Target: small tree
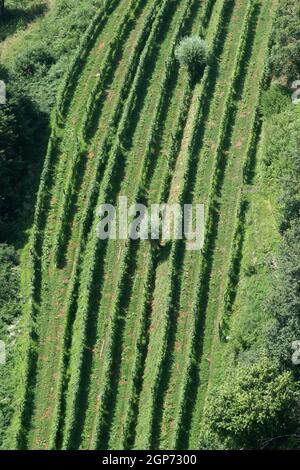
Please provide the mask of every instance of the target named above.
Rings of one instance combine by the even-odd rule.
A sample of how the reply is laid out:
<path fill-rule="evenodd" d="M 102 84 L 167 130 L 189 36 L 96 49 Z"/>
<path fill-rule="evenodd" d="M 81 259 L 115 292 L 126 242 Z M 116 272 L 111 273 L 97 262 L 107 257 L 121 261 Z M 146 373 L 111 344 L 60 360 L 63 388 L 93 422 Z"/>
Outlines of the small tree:
<path fill-rule="evenodd" d="M 187 68 L 194 78 L 195 74 L 203 72 L 208 60 L 208 49 L 205 41 L 197 36 L 183 38 L 180 43 L 177 47 L 175 51 L 175 55 L 177 59 L 181 65 Z"/>

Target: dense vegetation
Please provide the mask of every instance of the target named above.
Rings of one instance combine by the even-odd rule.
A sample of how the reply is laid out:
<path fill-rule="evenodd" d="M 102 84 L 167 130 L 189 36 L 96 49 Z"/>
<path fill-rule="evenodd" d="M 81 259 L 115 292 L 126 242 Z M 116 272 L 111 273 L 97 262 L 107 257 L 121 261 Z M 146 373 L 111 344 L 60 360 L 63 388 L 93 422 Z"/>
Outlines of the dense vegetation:
<path fill-rule="evenodd" d="M 183 38 L 182 40 L 175 50 L 175 55 L 180 64 L 188 68 L 189 72 L 193 77 L 197 72 L 198 76 L 204 69 L 207 63 L 209 54 L 207 48 L 205 41 L 199 37 L 195 36 Z"/>
<path fill-rule="evenodd" d="M 7 0 L 1 19 L 1 78 L 7 84 L 8 100 L 0 109 L 0 334 L 7 344 L 8 356 L 0 386 L 1 447 L 38 449 L 203 448 L 239 449 L 296 447 L 299 369 L 292 363 L 293 341 L 300 340 L 300 132 L 299 108 L 291 103 L 289 84 L 300 75 L 299 54 L 300 9 L 296 0 L 162 0 L 71 0 L 17 2 Z M 104 201 L 117 205 L 119 196 L 145 203 L 205 203 L 205 243 L 201 252 L 188 251 L 184 239 L 165 242 L 99 240 L 97 206 Z M 253 237 L 253 231 L 264 232 L 264 194 L 277 222 L 269 230 L 274 244 Z M 254 213 L 258 197 L 262 214 Z"/>
<path fill-rule="evenodd" d="M 5 244 L 0 244 L 0 339 L 5 342 L 6 364 L 6 371 L 2 364 L 0 371 L 0 378 L 1 382 L 0 395 L 0 439 L 3 440 L 5 431 L 9 424 L 13 410 L 12 404 L 14 391 L 12 387 L 12 383 L 9 379 L 7 372 L 10 368 L 13 361 L 14 349 L 16 338 L 20 332 L 18 324 L 21 313 L 21 300 L 19 290 L 20 280 L 19 261 L 17 252 L 13 247 Z"/>
<path fill-rule="evenodd" d="M 230 375 L 222 386 L 212 392 L 209 403 L 206 409 L 203 428 L 203 440 L 202 445 L 215 448 L 254 449 L 261 447 L 267 442 L 276 436 L 283 436 L 294 431 L 297 421 L 296 409 L 299 398 L 299 392 L 290 372 L 278 373 L 276 366 L 270 361 L 265 359 L 250 365 L 241 365 L 234 373 Z M 208 435 L 205 435 L 205 428 L 209 428 Z"/>

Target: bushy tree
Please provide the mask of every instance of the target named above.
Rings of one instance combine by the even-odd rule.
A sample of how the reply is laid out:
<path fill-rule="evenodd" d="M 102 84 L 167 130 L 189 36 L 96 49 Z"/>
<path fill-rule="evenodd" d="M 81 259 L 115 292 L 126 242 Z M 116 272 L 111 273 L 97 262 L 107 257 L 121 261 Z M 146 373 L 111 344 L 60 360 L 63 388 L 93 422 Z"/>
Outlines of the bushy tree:
<path fill-rule="evenodd" d="M 15 69 L 18 74 L 29 77 L 34 75 L 36 73 L 44 74 L 50 67 L 54 63 L 54 59 L 46 46 L 40 44 L 33 47 L 29 48 L 23 51 L 16 57 L 15 64 Z"/>
<path fill-rule="evenodd" d="M 181 65 L 186 67 L 193 76 L 198 72 L 201 73 L 206 65 L 208 60 L 208 49 L 205 41 L 197 36 L 192 36 L 183 38 L 177 47 L 175 51 L 175 55 L 177 59 Z"/>
<path fill-rule="evenodd" d="M 257 363 L 238 367 L 233 374 L 229 376 L 225 382 L 216 388 L 209 394 L 204 416 L 204 426 L 200 446 L 208 446 L 210 442 L 217 448 L 240 449 L 252 449 L 259 448 L 264 440 L 277 437 L 294 431 L 296 407 L 299 396 L 298 386 L 293 380 L 291 373 L 287 372 L 280 373 L 275 365 L 266 358 Z"/>
<path fill-rule="evenodd" d="M 8 324 L 12 322 L 16 316 L 20 313 L 19 284 L 19 270 L 18 265 L 19 263 L 18 256 L 14 247 L 6 244 L 0 244 L 0 313 L 1 311 L 0 320 L 0 332 L 4 324 Z"/>

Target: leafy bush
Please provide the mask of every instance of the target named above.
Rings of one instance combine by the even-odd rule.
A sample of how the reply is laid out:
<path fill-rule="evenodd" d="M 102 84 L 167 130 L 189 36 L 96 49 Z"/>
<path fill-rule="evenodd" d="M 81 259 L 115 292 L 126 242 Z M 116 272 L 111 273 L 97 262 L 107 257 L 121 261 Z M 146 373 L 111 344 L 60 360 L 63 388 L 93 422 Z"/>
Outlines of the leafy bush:
<path fill-rule="evenodd" d="M 270 361 L 263 358 L 259 363 L 238 367 L 234 373 L 228 377 L 226 381 L 210 393 L 204 415 L 204 430 L 200 443 L 201 447 L 208 447 L 210 442 L 216 448 L 243 449 L 251 449 L 260 448 L 264 441 L 293 431 L 296 421 L 296 407 L 299 394 L 298 386 L 294 382 L 292 376 L 289 372 L 279 373 L 278 368 Z"/>
<path fill-rule="evenodd" d="M 266 168 L 266 181 L 272 184 L 278 195 L 279 207 L 278 228 L 282 237 L 280 249 L 271 267 L 271 273 L 273 281 L 272 291 L 266 303 L 266 310 L 273 315 L 267 331 L 267 351 L 270 357 L 279 364 L 282 369 L 288 369 L 293 371 L 295 375 L 299 376 L 298 368 L 292 364 L 292 342 L 300 338 L 300 269 L 299 265 L 300 251 L 300 119 L 297 107 L 291 108 L 293 109 L 274 117 L 265 127 L 264 151 Z"/>
<path fill-rule="evenodd" d="M 19 273 L 17 267 L 19 263 L 18 256 L 14 248 L 5 244 L 0 244 L 0 303 L 1 315 L 0 322 L 6 321 L 10 320 L 9 319 L 6 312 L 2 312 L 3 307 L 8 303 L 6 302 L 13 300 L 13 301 L 18 300 L 19 284 Z M 16 309 L 19 310 L 19 307 Z"/>
<path fill-rule="evenodd" d="M 35 164 L 34 160 L 35 154 L 33 150 L 32 142 L 35 142 L 35 150 L 38 146 L 41 138 L 41 132 L 39 132 L 43 126 L 44 118 L 43 114 L 39 112 L 33 102 L 27 97 L 22 95 L 22 91 L 17 88 L 12 88 L 9 77 L 4 77 L 7 84 L 7 104 L 0 107 L 0 241 L 6 241 L 11 238 L 11 229 L 9 225 L 15 222 L 17 213 L 24 215 L 23 208 L 24 201 L 28 196 L 29 188 L 32 189 L 33 180 L 32 182 L 31 168 Z M 0 78 L 4 76 L 0 69 Z"/>
<path fill-rule="evenodd" d="M 282 86 L 278 85 L 273 85 L 263 93 L 261 101 L 261 110 L 265 118 L 268 118 L 274 115 L 279 114 L 284 111 L 288 108 L 292 106 L 291 99 L 291 94 L 289 90 Z"/>
<path fill-rule="evenodd" d="M 195 74 L 198 70 L 200 73 L 205 67 L 207 63 L 208 59 L 208 49 L 205 41 L 197 36 L 183 38 L 180 43 L 177 47 L 175 51 L 175 55 L 180 64 L 185 67 L 189 70 L 191 74 Z"/>
<path fill-rule="evenodd" d="M 38 72 L 42 74 L 46 73 L 47 71 L 54 62 L 54 58 L 49 52 L 47 46 L 37 45 L 32 47 L 21 52 L 16 58 L 15 62 L 15 66 L 16 72 L 22 75 L 29 77 L 33 75 Z"/>

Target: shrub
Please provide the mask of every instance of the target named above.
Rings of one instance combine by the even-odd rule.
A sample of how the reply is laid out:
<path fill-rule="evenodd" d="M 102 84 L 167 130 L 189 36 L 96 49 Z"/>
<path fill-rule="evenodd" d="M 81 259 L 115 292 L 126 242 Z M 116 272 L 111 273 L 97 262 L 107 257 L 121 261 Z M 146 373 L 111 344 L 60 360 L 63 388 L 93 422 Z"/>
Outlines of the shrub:
<path fill-rule="evenodd" d="M 263 93 L 261 103 L 261 110 L 265 118 L 269 118 L 273 115 L 279 114 L 284 111 L 291 106 L 291 95 L 289 90 L 282 86 L 278 85 L 273 85 Z"/>
<path fill-rule="evenodd" d="M 41 45 L 37 45 L 25 50 L 17 56 L 15 63 L 15 71 L 21 75 L 29 77 L 35 75 L 38 71 L 42 74 L 46 72 L 55 61 L 52 55 L 49 53 L 48 48 L 44 47 Z"/>
<path fill-rule="evenodd" d="M 226 382 L 216 388 L 210 393 L 204 415 L 204 430 L 200 445 L 206 447 L 208 442 L 214 443 L 214 447 L 234 449 L 251 449 L 260 448 L 264 441 L 292 432 L 296 422 L 296 407 L 299 396 L 298 386 L 294 381 L 290 372 L 280 373 L 275 365 L 266 358 L 255 364 L 241 366 L 227 378 Z"/>
<path fill-rule="evenodd" d="M 6 244 L 0 244 L 0 309 L 2 309 L 9 301 L 14 300 L 18 300 L 19 286 L 19 275 L 17 267 L 19 263 L 18 256 L 13 246 L 10 246 Z M 4 322 L 6 315 L 1 315 L 0 322 Z M 19 305 L 18 308 L 19 311 Z"/>
<path fill-rule="evenodd" d="M 175 55 L 180 64 L 188 69 L 193 76 L 197 71 L 202 72 L 206 65 L 208 60 L 208 49 L 205 41 L 197 36 L 183 38 L 177 47 L 175 51 Z"/>
<path fill-rule="evenodd" d="M 10 224 L 15 222 L 16 216 L 22 213 L 25 201 L 29 199 L 28 194 L 33 183 L 30 172 L 36 155 L 33 150 L 33 141 L 36 146 L 40 143 L 42 132 L 44 115 L 37 110 L 35 105 L 28 97 L 23 95 L 21 90 L 14 84 L 10 77 L 6 77 L 7 89 L 7 104 L 0 107 L 0 241 L 4 241 L 11 240 L 12 236 Z M 6 76 L 1 74 L 1 77 Z"/>

